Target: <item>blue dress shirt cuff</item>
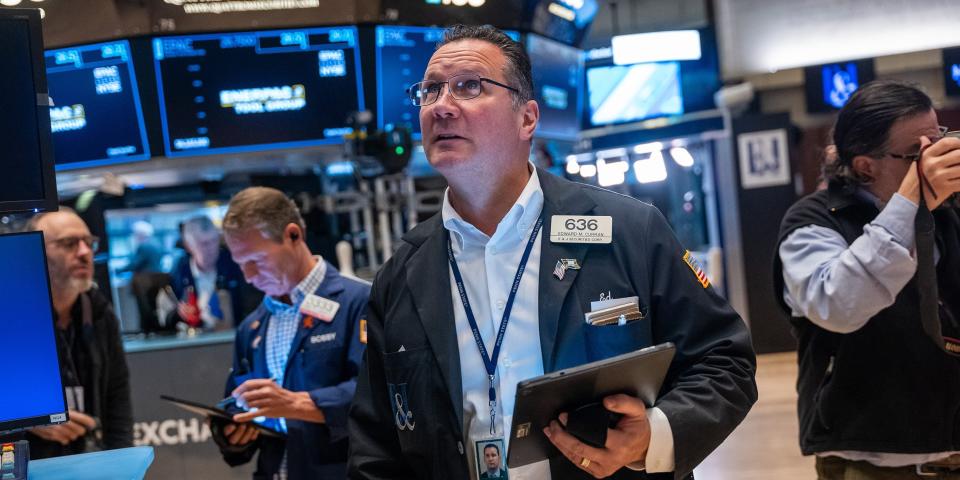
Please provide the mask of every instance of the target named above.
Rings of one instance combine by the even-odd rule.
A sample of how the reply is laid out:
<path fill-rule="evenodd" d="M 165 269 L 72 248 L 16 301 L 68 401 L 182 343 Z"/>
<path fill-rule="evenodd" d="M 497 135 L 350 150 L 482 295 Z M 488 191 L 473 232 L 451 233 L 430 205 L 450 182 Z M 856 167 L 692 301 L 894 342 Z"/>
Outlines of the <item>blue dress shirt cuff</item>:
<path fill-rule="evenodd" d="M 895 242 L 907 249 L 912 250 L 915 238 L 914 221 L 915 216 L 919 206 L 896 192 L 884 208 L 871 223 L 887 231 Z"/>

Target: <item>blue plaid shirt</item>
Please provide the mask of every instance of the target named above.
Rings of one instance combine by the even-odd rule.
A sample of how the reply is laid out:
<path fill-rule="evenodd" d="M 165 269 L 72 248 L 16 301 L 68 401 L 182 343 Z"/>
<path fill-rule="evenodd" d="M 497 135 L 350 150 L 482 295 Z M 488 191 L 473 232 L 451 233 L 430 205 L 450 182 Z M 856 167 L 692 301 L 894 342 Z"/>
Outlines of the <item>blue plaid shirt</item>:
<path fill-rule="evenodd" d="M 326 272 L 326 264 L 322 258 L 316 255 L 318 262 L 308 275 L 290 292 L 289 296 L 292 303 L 290 305 L 269 296 L 264 296 L 263 303 L 270 315 L 268 322 L 266 338 L 266 361 L 271 376 L 278 384 L 282 385 L 292 343 L 300 323 L 300 307 L 306 296 L 316 291 L 321 284 Z M 285 454 L 278 477 L 282 480 L 286 478 L 286 456 Z M 283 431 L 287 431 L 286 420 L 280 417 L 279 422 Z"/>

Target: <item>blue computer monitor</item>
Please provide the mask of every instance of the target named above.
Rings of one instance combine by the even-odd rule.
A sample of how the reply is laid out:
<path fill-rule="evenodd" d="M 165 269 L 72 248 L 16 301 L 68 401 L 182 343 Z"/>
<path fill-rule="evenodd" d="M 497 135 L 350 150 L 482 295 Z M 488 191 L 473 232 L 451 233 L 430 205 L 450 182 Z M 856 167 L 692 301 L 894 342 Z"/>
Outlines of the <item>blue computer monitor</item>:
<path fill-rule="evenodd" d="M 526 47 L 531 61 L 534 89 L 534 96 L 540 108 L 540 120 L 536 133 L 537 137 L 565 140 L 576 140 L 580 130 L 583 65 L 583 56 L 579 49 L 533 34 L 527 34 L 526 39 Z"/>
<path fill-rule="evenodd" d="M 316 28 L 162 37 L 153 39 L 153 50 L 160 106 L 165 153 L 169 157 L 310 146 L 343 142 L 343 135 L 351 133 L 346 117 L 352 112 L 364 109 L 357 28 L 353 27 Z"/>
<path fill-rule="evenodd" d="M 0 421 L 0 432 L 20 429 L 66 421 L 66 402 L 61 379 L 54 327 L 54 319 L 42 232 L 30 232 L 0 235 L 0 304 L 4 305 L 0 318 Z"/>
<path fill-rule="evenodd" d="M 50 94 L 54 104 L 50 111 L 57 170 L 63 170 L 150 159 L 150 154 L 135 72 L 133 66 L 129 41 L 119 41 L 46 51 L 45 58 Z"/>
<path fill-rule="evenodd" d="M 419 107 L 413 106 L 405 90 L 413 84 L 422 80 L 425 70 L 438 42 L 443 39 L 444 27 L 378 26 L 375 31 L 376 39 L 376 54 L 377 125 L 382 130 L 391 125 L 405 125 L 410 127 L 414 139 L 420 139 Z M 520 35 L 518 31 L 504 30 L 506 34 L 516 41 L 520 41 Z"/>
<path fill-rule="evenodd" d="M 594 126 L 598 126 L 629 122 L 670 115 L 678 115 L 684 113 L 684 103 L 680 75 L 680 65 L 676 62 L 658 62 L 619 66 L 613 65 L 588 68 L 586 73 L 589 103 L 589 121 Z"/>
<path fill-rule="evenodd" d="M 57 206 L 57 194 L 54 171 L 54 156 L 50 128 L 47 81 L 43 61 L 43 44 L 39 9 L 0 9 L 0 100 L 0 173 L 0 212 L 55 210 Z"/>

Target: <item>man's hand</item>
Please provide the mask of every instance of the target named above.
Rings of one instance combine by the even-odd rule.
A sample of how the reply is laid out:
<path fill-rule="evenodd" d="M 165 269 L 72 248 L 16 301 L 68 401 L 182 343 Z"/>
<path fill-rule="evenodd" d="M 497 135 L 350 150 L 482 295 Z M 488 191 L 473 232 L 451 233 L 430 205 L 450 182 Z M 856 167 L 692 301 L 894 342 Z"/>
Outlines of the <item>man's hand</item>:
<path fill-rule="evenodd" d="M 566 432 L 559 422 L 553 421 L 543 430 L 547 437 L 570 461 L 596 478 L 605 478 L 625 466 L 645 461 L 650 441 L 651 432 L 645 406 L 641 399 L 621 394 L 605 397 L 604 405 L 609 411 L 624 414 L 615 429 L 608 429 L 605 448 L 599 449 L 584 444 Z M 565 424 L 567 415 L 563 412 L 560 416 L 560 422 Z"/>
<path fill-rule="evenodd" d="M 231 445 L 242 446 L 249 444 L 257 439 L 259 432 L 258 430 L 248 423 L 233 423 L 226 425 L 223 429 L 223 433 L 227 440 Z"/>
<path fill-rule="evenodd" d="M 50 441 L 59 443 L 65 446 L 82 437 L 89 431 L 96 427 L 96 422 L 94 418 L 81 412 L 69 410 L 69 421 L 63 424 L 34 428 L 30 430 L 31 433 L 43 439 Z"/>
<path fill-rule="evenodd" d="M 239 399 L 241 404 L 245 404 L 251 411 L 234 415 L 233 420 L 238 423 L 248 422 L 257 417 L 264 416 L 270 418 L 283 418 L 294 419 L 318 423 L 325 423 L 325 417 L 322 412 L 314 403 L 307 392 L 295 392 L 282 388 L 274 381 L 270 379 L 252 379 L 244 382 L 231 393 L 233 397 Z"/>
<path fill-rule="evenodd" d="M 929 209 L 933 210 L 937 207 L 951 195 L 960 191 L 960 139 L 950 137 L 944 138 L 932 145 L 928 137 L 921 137 L 921 144 L 922 154 L 921 167 L 924 175 L 937 195 L 934 197 L 928 188 L 924 189 L 926 202 Z M 919 190 L 915 164 L 911 164 L 910 169 L 902 182 L 898 192 L 915 203 L 919 203 Z"/>

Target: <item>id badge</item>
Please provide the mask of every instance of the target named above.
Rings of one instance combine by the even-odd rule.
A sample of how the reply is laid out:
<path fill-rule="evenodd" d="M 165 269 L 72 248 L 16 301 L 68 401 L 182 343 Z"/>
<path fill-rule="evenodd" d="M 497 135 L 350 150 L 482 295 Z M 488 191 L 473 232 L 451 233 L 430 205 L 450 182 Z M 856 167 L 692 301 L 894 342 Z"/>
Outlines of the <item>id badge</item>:
<path fill-rule="evenodd" d="M 506 452 L 503 438 L 491 438 L 479 440 L 475 442 L 476 462 L 477 478 L 483 480 L 507 480 L 508 476 L 506 462 Z"/>

